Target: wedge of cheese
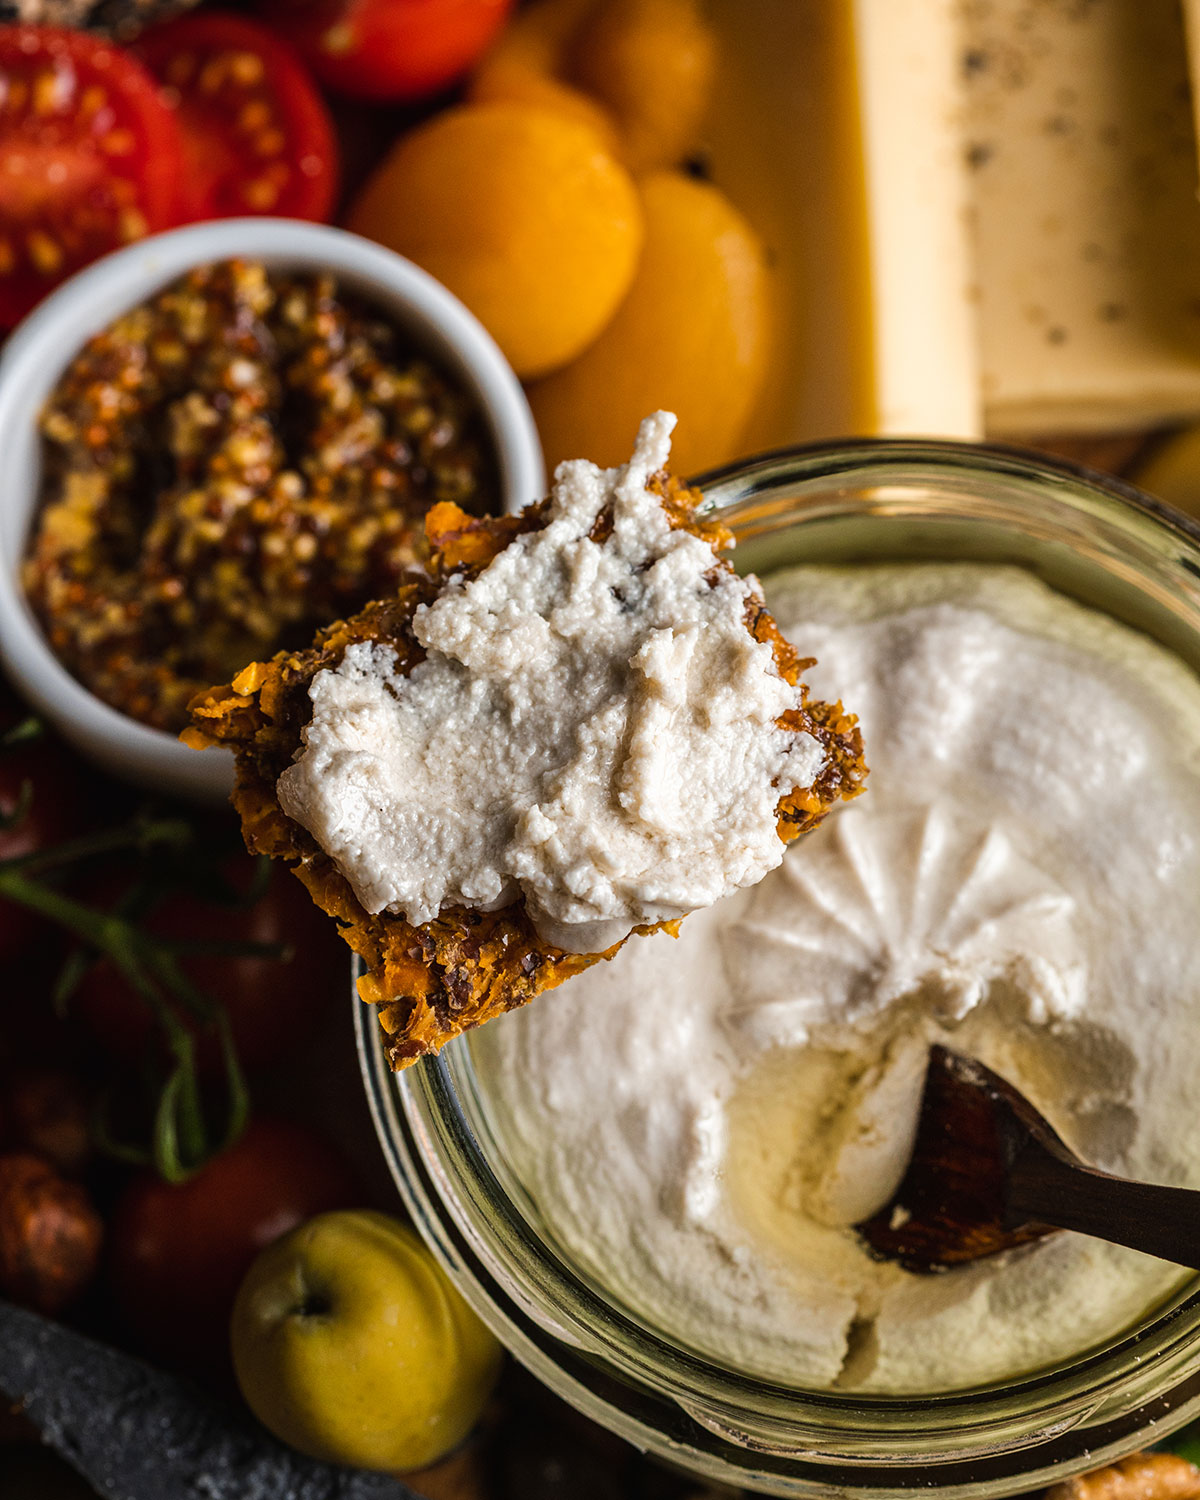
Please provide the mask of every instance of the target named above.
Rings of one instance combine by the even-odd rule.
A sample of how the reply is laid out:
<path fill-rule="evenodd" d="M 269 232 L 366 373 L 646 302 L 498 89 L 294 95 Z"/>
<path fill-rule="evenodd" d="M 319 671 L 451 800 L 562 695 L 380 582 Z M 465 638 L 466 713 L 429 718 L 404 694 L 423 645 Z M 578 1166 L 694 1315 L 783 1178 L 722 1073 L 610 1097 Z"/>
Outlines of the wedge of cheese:
<path fill-rule="evenodd" d="M 715 177 L 762 232 L 773 254 L 779 297 L 773 389 L 745 443 L 748 449 L 849 434 L 921 434 L 964 438 L 1130 430 L 1200 416 L 1200 208 L 1192 75 L 1200 80 L 1200 0 L 711 0 L 709 0 L 721 47 L 721 89 L 708 126 Z"/>

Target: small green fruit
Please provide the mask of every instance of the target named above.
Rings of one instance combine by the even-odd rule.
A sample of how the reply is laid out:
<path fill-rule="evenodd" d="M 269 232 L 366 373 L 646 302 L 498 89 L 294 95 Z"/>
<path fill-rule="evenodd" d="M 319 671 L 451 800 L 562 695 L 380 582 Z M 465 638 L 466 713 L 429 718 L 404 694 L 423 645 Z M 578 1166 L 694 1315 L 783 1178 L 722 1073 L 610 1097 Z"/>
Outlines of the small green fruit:
<path fill-rule="evenodd" d="M 369 1210 L 321 1214 L 268 1247 L 253 1264 L 238 1293 L 232 1317 L 232 1353 L 239 1385 L 254 1414 L 278 1437 L 315 1458 L 387 1471 L 400 1471 L 429 1465 L 458 1445 L 474 1425 L 495 1383 L 501 1360 L 501 1347 L 461 1297 L 415 1233 L 392 1218 Z"/>

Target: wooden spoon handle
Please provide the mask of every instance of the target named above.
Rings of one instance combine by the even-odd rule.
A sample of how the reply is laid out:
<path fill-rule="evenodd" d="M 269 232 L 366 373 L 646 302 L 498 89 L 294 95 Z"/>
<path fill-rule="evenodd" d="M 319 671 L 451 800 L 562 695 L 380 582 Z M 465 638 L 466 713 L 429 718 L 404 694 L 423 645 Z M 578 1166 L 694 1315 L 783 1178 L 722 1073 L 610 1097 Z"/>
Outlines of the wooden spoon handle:
<path fill-rule="evenodd" d="M 1087 1166 L 1065 1154 L 1050 1151 L 1043 1143 L 1033 1140 L 1012 1165 L 1007 1205 L 1010 1224 L 1033 1222 L 1076 1231 L 1200 1270 L 1200 1191 L 1128 1181 Z"/>

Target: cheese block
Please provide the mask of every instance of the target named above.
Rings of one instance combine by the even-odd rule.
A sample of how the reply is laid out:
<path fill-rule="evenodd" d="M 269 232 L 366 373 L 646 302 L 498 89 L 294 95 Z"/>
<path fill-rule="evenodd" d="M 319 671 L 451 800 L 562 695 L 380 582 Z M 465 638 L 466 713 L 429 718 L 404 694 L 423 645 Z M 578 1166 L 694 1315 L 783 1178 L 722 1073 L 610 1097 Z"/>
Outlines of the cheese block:
<path fill-rule="evenodd" d="M 959 140 L 970 169 L 983 401 L 987 429 L 998 434 L 1132 429 L 1200 412 L 1200 205 L 1197 201 L 1197 155 L 1180 0 L 1139 0 L 1135 3 L 1088 0 L 989 0 L 960 6 L 965 109 Z"/>
<path fill-rule="evenodd" d="M 960 139 L 963 99 L 960 35 L 961 0 L 853 0 L 854 48 L 862 126 L 863 181 L 867 215 L 867 283 L 862 294 L 870 300 L 874 375 L 872 432 L 889 435 L 912 434 L 973 438 L 981 435 L 982 417 L 973 293 L 974 272 L 968 212 L 969 179 Z"/>
<path fill-rule="evenodd" d="M 746 450 L 844 435 L 1018 436 L 1127 431 L 1200 416 L 1200 178 L 1189 71 L 1200 81 L 1200 0 L 1043 0 L 705 0 L 720 46 L 722 78 L 706 128 L 707 163 L 720 184 L 765 238 L 772 256 L 778 302 L 771 389 L 744 444 Z"/>
<path fill-rule="evenodd" d="M 775 342 L 770 389 L 742 446 L 749 452 L 792 442 L 880 432 L 978 437 L 981 425 L 964 200 L 966 177 L 951 124 L 961 111 L 955 0 L 708 0 L 705 11 L 717 32 L 723 72 L 705 128 L 705 164 L 765 239 L 775 280 Z"/>

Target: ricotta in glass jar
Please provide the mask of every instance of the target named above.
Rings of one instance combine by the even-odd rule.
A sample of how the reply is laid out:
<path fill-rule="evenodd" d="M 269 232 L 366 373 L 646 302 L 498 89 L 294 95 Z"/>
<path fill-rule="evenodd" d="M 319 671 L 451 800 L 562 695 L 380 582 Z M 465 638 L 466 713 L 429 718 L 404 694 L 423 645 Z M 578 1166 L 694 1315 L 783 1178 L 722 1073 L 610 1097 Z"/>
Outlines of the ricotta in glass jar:
<path fill-rule="evenodd" d="M 1179 661 L 1144 637 L 1053 592 L 1023 570 L 968 563 L 792 570 L 767 581 L 767 601 L 794 646 L 820 663 L 807 674 L 814 693 L 841 699 L 859 715 L 872 771 L 866 795 L 836 812 L 759 884 L 687 919 L 677 939 L 656 935 L 471 1037 L 482 1093 L 507 1161 L 565 1254 L 653 1327 L 734 1368 L 804 1386 L 912 1393 L 1005 1379 L 1067 1358 L 1119 1333 L 1153 1308 L 1189 1273 L 1129 1250 L 1067 1233 L 935 1278 L 871 1260 L 850 1226 L 888 1201 L 906 1165 L 931 1041 L 977 1057 L 1019 1086 L 1085 1160 L 1128 1176 L 1200 1188 L 1200 1133 L 1191 1126 L 1200 1060 L 1200 946 L 1194 941 L 1200 881 L 1200 685 Z"/>

